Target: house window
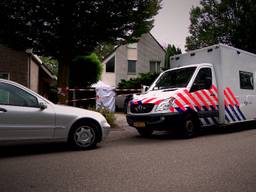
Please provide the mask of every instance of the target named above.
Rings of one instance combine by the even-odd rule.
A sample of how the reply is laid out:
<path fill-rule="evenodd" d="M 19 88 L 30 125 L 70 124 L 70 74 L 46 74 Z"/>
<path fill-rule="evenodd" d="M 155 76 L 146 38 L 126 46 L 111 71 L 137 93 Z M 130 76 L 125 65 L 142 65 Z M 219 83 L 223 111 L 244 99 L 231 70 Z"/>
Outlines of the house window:
<path fill-rule="evenodd" d="M 137 49 L 137 43 L 129 43 L 131 44 L 127 44 L 127 48 L 133 49 Z"/>
<path fill-rule="evenodd" d="M 128 60 L 128 74 L 135 74 L 136 72 L 136 60 Z"/>
<path fill-rule="evenodd" d="M 0 72 L 0 78 L 3 79 L 9 79 L 10 77 L 9 73 L 4 72 Z"/>
<path fill-rule="evenodd" d="M 160 71 L 160 61 L 150 61 L 150 73 L 159 73 Z"/>
<path fill-rule="evenodd" d="M 254 80 L 253 73 L 249 72 L 241 71 L 239 71 L 240 84 L 240 88 L 243 89 L 248 89 L 253 90 L 254 88 L 254 83 L 253 78 Z"/>
<path fill-rule="evenodd" d="M 113 56 L 106 64 L 106 72 L 115 72 L 115 56 Z"/>

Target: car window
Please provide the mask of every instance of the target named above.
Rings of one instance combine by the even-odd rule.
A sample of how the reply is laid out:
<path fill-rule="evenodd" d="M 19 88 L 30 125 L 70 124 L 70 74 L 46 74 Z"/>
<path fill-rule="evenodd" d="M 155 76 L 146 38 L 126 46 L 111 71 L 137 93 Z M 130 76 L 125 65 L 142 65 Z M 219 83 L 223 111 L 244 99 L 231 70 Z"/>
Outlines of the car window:
<path fill-rule="evenodd" d="M 39 104 L 37 98 L 29 93 L 15 86 L 5 83 L 0 83 L 0 104 L 5 105 L 23 106 L 26 107 L 39 107 Z"/>

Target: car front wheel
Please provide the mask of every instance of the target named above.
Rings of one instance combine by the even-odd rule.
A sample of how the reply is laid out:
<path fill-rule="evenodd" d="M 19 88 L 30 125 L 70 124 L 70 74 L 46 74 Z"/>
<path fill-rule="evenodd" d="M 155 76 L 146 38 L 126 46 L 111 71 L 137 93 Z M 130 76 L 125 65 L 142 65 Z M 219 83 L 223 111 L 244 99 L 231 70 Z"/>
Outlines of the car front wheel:
<path fill-rule="evenodd" d="M 69 137 L 69 143 L 74 147 L 78 149 L 91 149 L 96 147 L 99 135 L 98 137 L 98 135 L 96 126 L 92 125 L 94 124 L 85 123 L 83 124 L 81 123 L 77 125 L 71 130 Z"/>

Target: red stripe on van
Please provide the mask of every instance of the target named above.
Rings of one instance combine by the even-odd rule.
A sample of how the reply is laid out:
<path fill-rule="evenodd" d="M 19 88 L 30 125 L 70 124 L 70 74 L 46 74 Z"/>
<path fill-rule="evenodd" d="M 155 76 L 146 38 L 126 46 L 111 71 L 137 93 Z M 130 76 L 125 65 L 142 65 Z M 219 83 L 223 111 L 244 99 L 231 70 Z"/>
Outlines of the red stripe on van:
<path fill-rule="evenodd" d="M 215 93 L 212 93 L 214 92 L 210 89 L 211 90 L 208 90 L 210 94 L 211 96 L 212 94 L 212 96 L 217 103 L 218 105 L 218 98 Z"/>
<path fill-rule="evenodd" d="M 194 106 L 186 99 L 188 98 L 186 98 L 180 93 L 176 94 L 187 104 L 190 108 L 194 110 Z"/>
<path fill-rule="evenodd" d="M 170 111 L 173 112 L 175 111 L 175 108 L 174 107 L 170 107 Z"/>
<path fill-rule="evenodd" d="M 174 101 L 176 105 L 184 111 L 187 109 L 176 99 Z"/>
<path fill-rule="evenodd" d="M 224 101 L 224 105 L 227 106 L 228 106 L 228 104 L 225 98 Z"/>
<path fill-rule="evenodd" d="M 201 111 L 201 107 L 202 108 L 200 104 L 191 93 L 188 92 L 188 90 L 184 90 L 184 91 L 188 96 Z"/>
<path fill-rule="evenodd" d="M 157 98 L 151 98 L 145 101 L 142 102 L 146 104 L 153 100 Z"/>
<path fill-rule="evenodd" d="M 161 99 L 159 100 L 154 103 L 155 105 L 159 105 L 164 99 Z"/>
<path fill-rule="evenodd" d="M 231 96 L 232 98 L 239 107 L 240 105 L 240 104 L 238 100 L 236 98 L 234 94 L 228 86 L 226 89 Z"/>
<path fill-rule="evenodd" d="M 212 105 L 213 105 L 216 110 L 217 108 L 217 106 L 216 105 L 210 97 L 205 90 L 201 90 L 201 91 L 209 101 L 211 104 Z"/>
<path fill-rule="evenodd" d="M 212 89 L 217 93 L 218 93 L 217 87 L 214 85 L 212 85 Z"/>
<path fill-rule="evenodd" d="M 224 94 L 230 105 L 231 104 L 233 107 L 234 105 L 234 103 L 233 102 L 227 93 L 226 89 L 225 91 L 224 89 Z"/>
<path fill-rule="evenodd" d="M 201 100 L 205 107 L 206 106 L 209 110 L 210 106 L 209 105 L 205 100 L 200 94 L 198 91 L 194 92 L 194 94 Z"/>

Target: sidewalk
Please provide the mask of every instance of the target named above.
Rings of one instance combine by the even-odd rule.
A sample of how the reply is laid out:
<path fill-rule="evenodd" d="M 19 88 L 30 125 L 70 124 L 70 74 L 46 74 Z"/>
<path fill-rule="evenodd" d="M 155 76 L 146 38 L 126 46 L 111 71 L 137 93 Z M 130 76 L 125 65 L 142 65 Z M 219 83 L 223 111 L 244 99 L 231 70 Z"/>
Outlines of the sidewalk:
<path fill-rule="evenodd" d="M 126 114 L 125 114 L 121 112 L 116 112 L 115 115 L 115 119 L 116 117 L 115 122 L 115 126 L 111 129 L 114 130 L 124 130 L 128 128 L 129 126 L 126 120 Z"/>

